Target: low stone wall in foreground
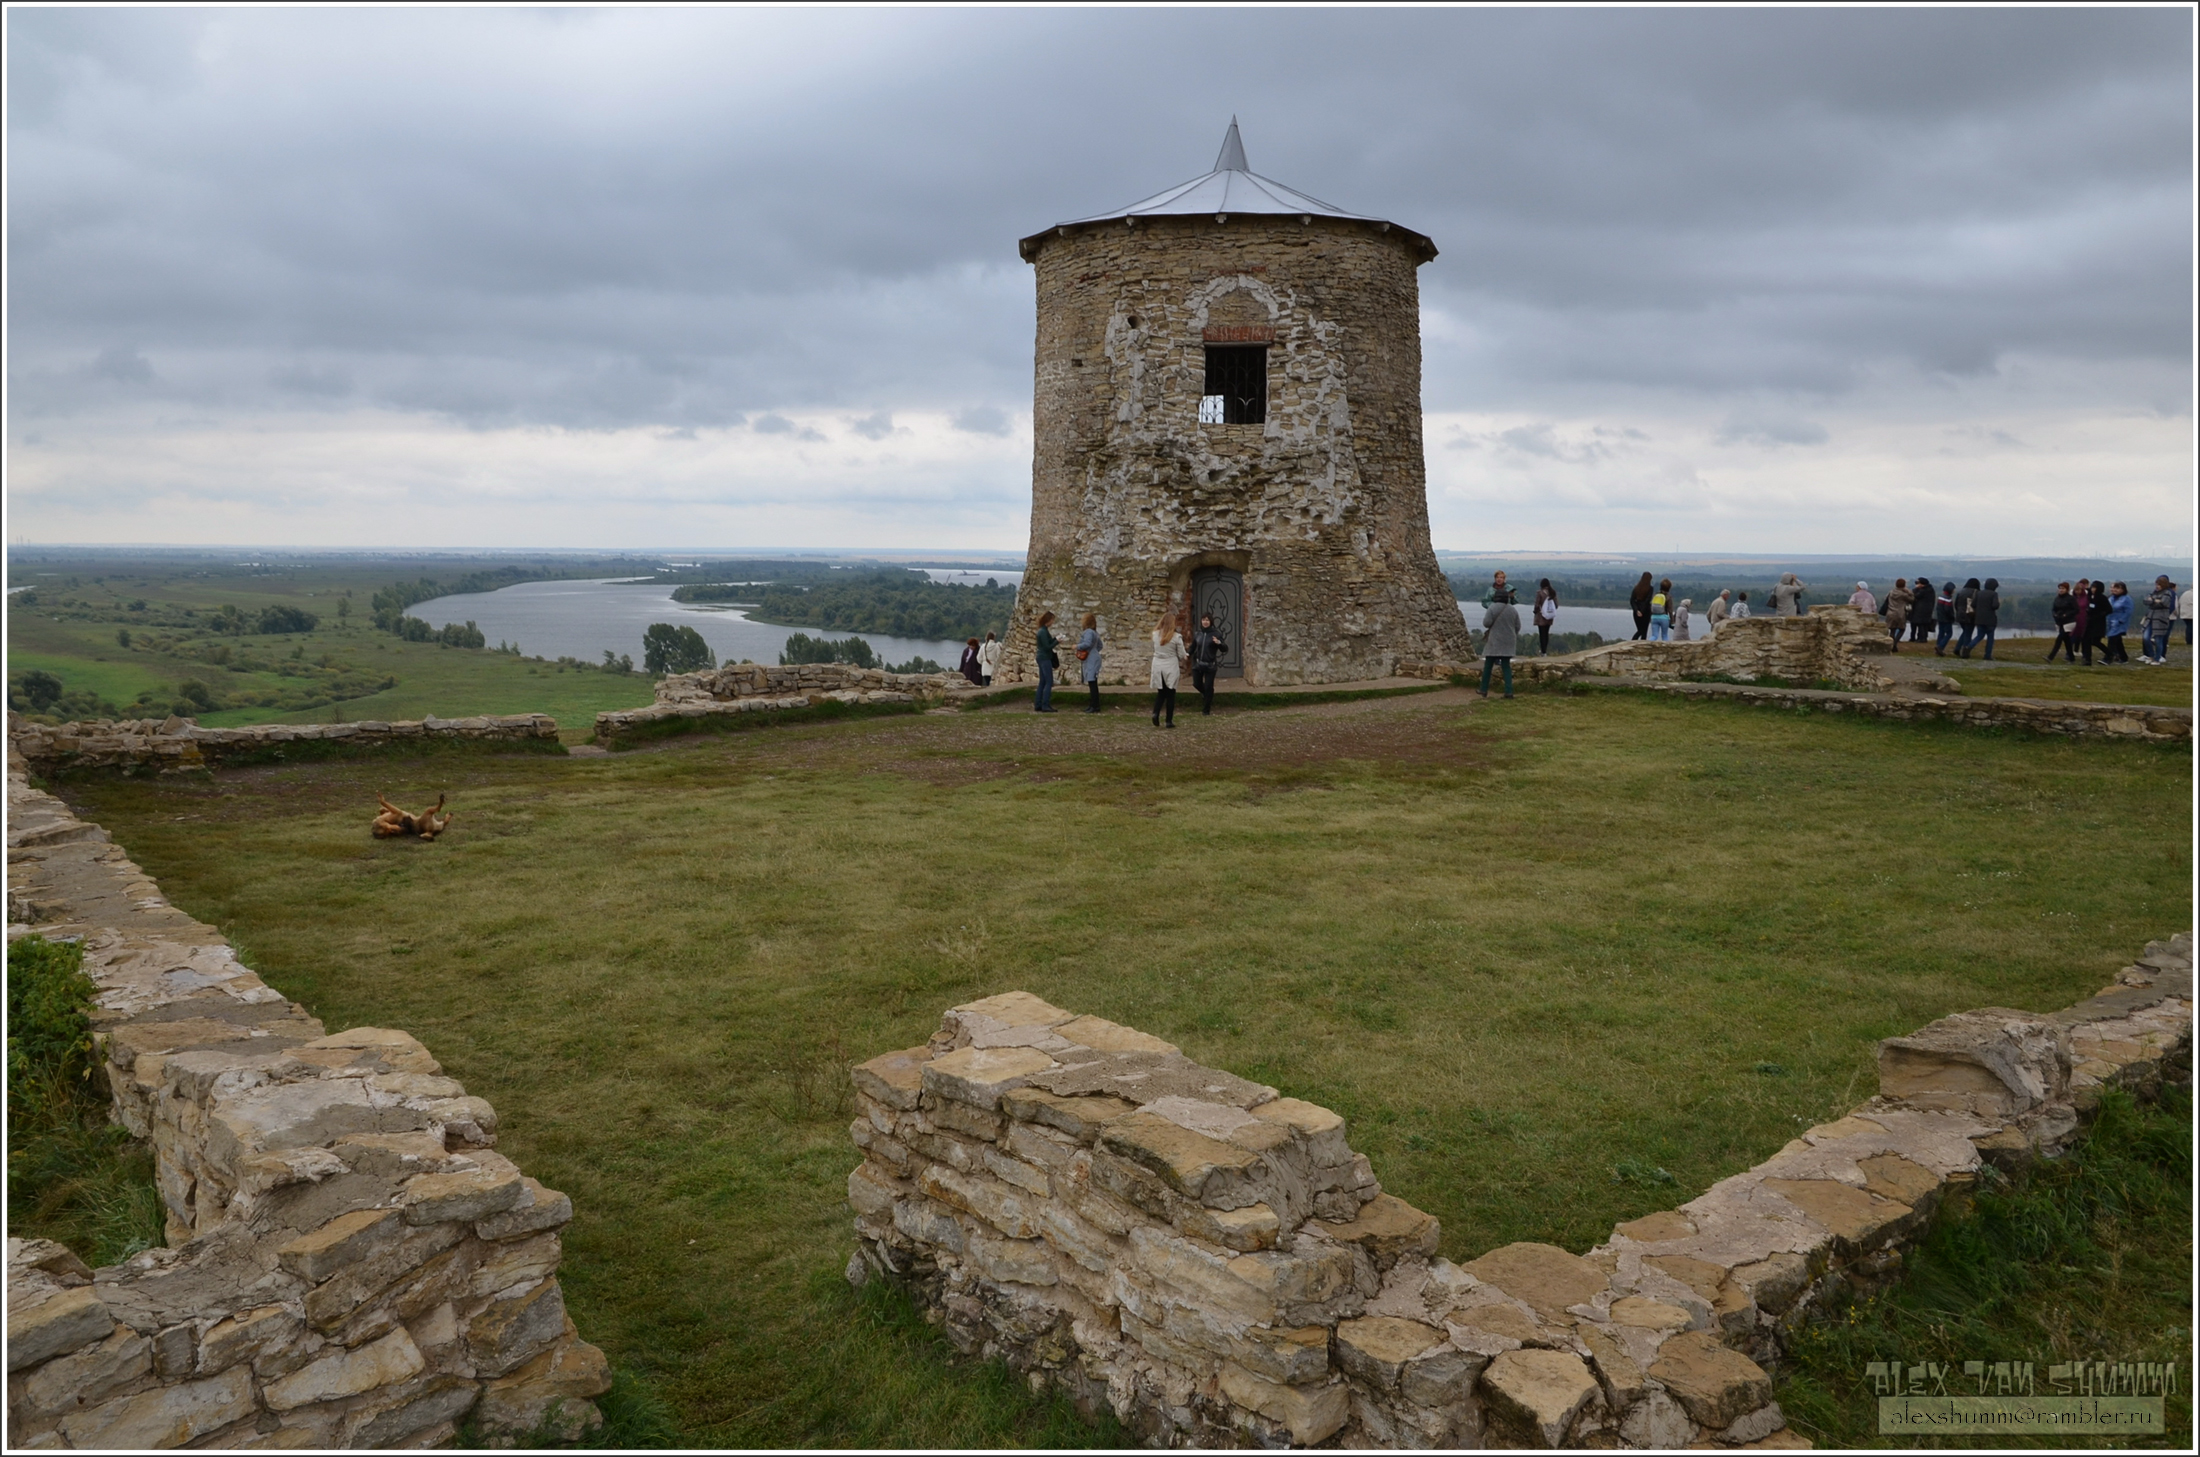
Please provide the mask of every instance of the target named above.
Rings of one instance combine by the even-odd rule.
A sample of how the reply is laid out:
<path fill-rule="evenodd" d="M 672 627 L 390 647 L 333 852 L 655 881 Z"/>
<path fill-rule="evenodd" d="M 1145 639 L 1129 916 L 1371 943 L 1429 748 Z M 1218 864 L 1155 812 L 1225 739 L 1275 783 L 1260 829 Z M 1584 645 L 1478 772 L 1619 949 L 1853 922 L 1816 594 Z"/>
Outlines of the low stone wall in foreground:
<path fill-rule="evenodd" d="M 1192 1061 L 1164 1041 L 1012 991 L 949 1010 L 930 1043 L 873 1059 L 855 1069 L 862 1162 L 848 1180 L 858 1242 L 850 1279 L 888 1278 L 909 1291 L 955 1344 L 1116 1413 L 1149 1446 L 1808 1446 L 1784 1424 L 1764 1363 L 1777 1359 L 1785 1336 L 1839 1287 L 1883 1282 L 1942 1198 L 1967 1190 L 1982 1165 L 2060 1151 L 2106 1085 L 2148 1086 L 2190 1061 L 2191 938 L 2156 944 L 2099 996 L 2053 1016 L 1994 1009 L 1954 1015 L 1880 1047 L 1880 1095 L 1677 1209 L 1626 1222 L 1584 1257 L 1541 1243 L 1511 1244 L 1459 1265 L 1439 1256 L 1438 1222 L 1382 1189 L 1335 1113 Z"/>
<path fill-rule="evenodd" d="M 591 1400 L 610 1385 L 604 1355 L 578 1337 L 555 1279 L 571 1201 L 529 1178 L 496 1150 L 496 1112 L 443 1072 L 427 1049 L 403 1031 L 360 1027 L 335 1034 L 240 964 L 217 932 L 165 903 L 156 885 L 95 827 L 27 783 L 27 761 L 11 752 L 8 769 L 8 934 L 80 939 L 98 994 L 93 1019 L 120 1122 L 152 1146 L 170 1244 L 96 1271 L 50 1240 L 8 1240 L 8 1447 L 414 1447 L 449 1442 L 464 1421 L 486 1434 L 525 1434 L 544 1424 L 573 1434 L 600 1420 Z"/>
<path fill-rule="evenodd" d="M 105 768 L 129 770 L 151 768 L 164 772 L 215 767 L 225 763 L 265 758 L 289 745 L 327 745 L 361 749 L 426 741 L 500 743 L 536 748 L 556 745 L 556 720 L 543 714 L 317 724 L 265 724 L 231 728 L 206 728 L 189 719 L 74 722 L 50 726 L 9 714 L 9 745 L 40 773 Z"/>
<path fill-rule="evenodd" d="M 894 705 L 923 706 L 945 701 L 951 693 L 971 688 L 959 674 L 900 674 L 836 664 L 768 665 L 742 663 L 696 673 L 669 676 L 656 684 L 656 702 L 640 709 L 600 712 L 595 723 L 595 742 L 610 747 L 624 734 L 673 726 L 671 721 L 812 708 L 828 702 L 864 706 Z"/>
<path fill-rule="evenodd" d="M 1631 685 L 1651 691 L 1693 697 L 1722 698 L 1765 706 L 1909 721 L 1944 721 L 1979 728 L 2010 729 L 2072 737 L 2102 737 L 2165 742 L 2190 742 L 2194 719 L 2190 709 L 2160 706 L 2093 703 L 2008 698 L 1976 699 L 1930 695 L 1857 695 L 1712 684 L 1651 682 Z"/>

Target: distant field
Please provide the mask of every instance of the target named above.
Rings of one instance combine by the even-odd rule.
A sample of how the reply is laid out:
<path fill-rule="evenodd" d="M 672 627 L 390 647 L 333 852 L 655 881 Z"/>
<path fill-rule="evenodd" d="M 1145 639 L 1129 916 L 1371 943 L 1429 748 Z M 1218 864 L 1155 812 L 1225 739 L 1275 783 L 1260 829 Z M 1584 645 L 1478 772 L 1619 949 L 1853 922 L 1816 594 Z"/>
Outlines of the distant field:
<path fill-rule="evenodd" d="M 504 1150 L 576 1203 L 562 1279 L 580 1329 L 666 1396 L 693 1446 L 991 1446 L 1124 1440 L 1022 1397 L 1001 1373 L 955 1361 L 891 1303 L 848 1293 L 848 1063 L 923 1040 L 947 1005 L 1015 987 L 1170 1038 L 1195 1057 L 1339 1109 L 1387 1187 L 1439 1216 L 1454 1260 L 1521 1238 L 1585 1249 L 1621 1220 L 1680 1203 L 1874 1090 L 1873 1042 L 1964 1007 L 2058 1008 L 2099 988 L 2147 939 L 2189 926 L 2192 754 L 2155 745 L 2034 739 L 1630 695 L 1539 695 L 1485 704 L 1449 689 L 1421 696 L 1184 718 L 1164 733 L 1133 711 L 1044 718 L 1013 708 L 771 730 L 595 759 L 382 760 L 245 769 L 193 781 L 77 780 L 62 787 L 186 908 L 229 933 L 258 972 L 336 1027 L 403 1026 L 500 1111 Z M 449 791 L 459 820 L 438 844 L 371 842 L 365 828 L 377 789 L 405 799 Z M 2101 847 L 2114 876 L 2072 874 L 2071 846 Z M 2184 1284 L 2190 1251 L 2163 1249 L 2164 1288 Z"/>
<path fill-rule="evenodd" d="M 2051 668 L 2009 668 L 1949 667 L 1942 670 L 1962 686 L 1966 696 L 2008 696 L 2064 701 L 2084 701 L 2191 707 L 2194 700 L 2194 680 L 2189 656 L 2179 653 L 2172 656 L 2173 665 L 2182 658 L 2185 665 L 2160 668 L 2127 666 L 2064 668 L 2059 662 Z"/>
<path fill-rule="evenodd" d="M 219 704 L 260 692 L 284 695 L 281 706 L 230 706 L 191 714 L 204 725 L 224 727 L 259 722 L 359 720 L 538 712 L 553 714 L 569 741 L 586 737 L 598 712 L 652 702 L 652 684 L 646 677 L 576 670 L 496 652 L 409 642 L 371 628 L 363 619 L 373 591 L 421 572 L 331 565 L 323 569 L 278 574 L 238 571 L 72 573 L 48 579 L 18 573 L 14 580 L 39 592 L 41 601 L 8 613 L 9 680 L 34 669 L 52 673 L 69 690 L 87 690 L 126 714 L 137 712 L 141 694 L 154 694 L 142 711 L 164 717 L 187 681 L 206 683 Z M 205 617 L 229 604 L 251 619 L 268 606 L 299 607 L 321 618 L 314 632 L 226 637 L 212 634 Z M 337 697 L 281 670 L 286 665 L 318 664 L 324 659 L 371 685 L 395 677 L 394 687 Z M 264 666 L 262 671 L 240 672 L 197 655 L 209 643 L 228 648 Z M 148 645 L 155 637 L 178 642 L 170 652 Z M 331 700 L 310 706 L 292 706 L 308 695 Z M 120 630 L 132 632 L 132 647 L 116 641 Z M 351 616 L 339 617 L 339 603 L 349 602 Z"/>

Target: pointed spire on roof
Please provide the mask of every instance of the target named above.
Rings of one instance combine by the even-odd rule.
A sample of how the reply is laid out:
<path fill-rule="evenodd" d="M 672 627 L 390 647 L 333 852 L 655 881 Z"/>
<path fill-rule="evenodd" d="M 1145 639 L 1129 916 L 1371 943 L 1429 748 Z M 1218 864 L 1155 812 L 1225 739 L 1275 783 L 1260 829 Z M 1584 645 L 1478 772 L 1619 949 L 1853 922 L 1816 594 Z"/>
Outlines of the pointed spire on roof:
<path fill-rule="evenodd" d="M 1225 171 L 1249 172 L 1249 167 L 1240 136 L 1237 118 L 1233 117 L 1226 133 L 1214 168 L 1216 172 Z"/>

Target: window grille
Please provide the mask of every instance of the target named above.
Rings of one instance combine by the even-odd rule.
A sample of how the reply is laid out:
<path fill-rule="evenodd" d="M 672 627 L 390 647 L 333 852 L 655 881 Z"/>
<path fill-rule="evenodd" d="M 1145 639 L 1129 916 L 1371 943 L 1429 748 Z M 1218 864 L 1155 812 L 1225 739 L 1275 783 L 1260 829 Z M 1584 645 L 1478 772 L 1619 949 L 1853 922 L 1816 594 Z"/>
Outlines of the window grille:
<path fill-rule="evenodd" d="M 1200 411 L 1201 423 L 1264 424 L 1266 416 L 1266 346 L 1208 346 L 1205 350 L 1205 383 Z"/>

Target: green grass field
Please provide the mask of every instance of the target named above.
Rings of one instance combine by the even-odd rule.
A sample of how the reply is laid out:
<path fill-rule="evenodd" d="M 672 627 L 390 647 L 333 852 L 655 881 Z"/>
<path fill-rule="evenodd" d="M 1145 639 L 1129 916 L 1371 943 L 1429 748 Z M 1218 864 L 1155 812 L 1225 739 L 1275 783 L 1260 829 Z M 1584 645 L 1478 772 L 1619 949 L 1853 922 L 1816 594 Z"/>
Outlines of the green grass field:
<path fill-rule="evenodd" d="M 2051 667 L 1951 667 L 1944 671 L 1961 685 L 1966 696 L 2024 697 L 2062 701 L 2087 701 L 2193 707 L 2193 672 L 2188 659 L 2182 667 L 2174 656 L 2169 667 L 2104 666 L 2067 668 L 2059 662 Z"/>
<path fill-rule="evenodd" d="M 503 1115 L 503 1149 L 575 1201 L 564 1281 L 581 1329 L 667 1404 L 690 1443 L 727 1446 L 1107 1443 L 1121 1440 L 948 1355 L 899 1305 L 847 1292 L 848 1063 L 923 1040 L 947 1005 L 1015 987 L 1170 1038 L 1196 1057 L 1339 1109 L 1388 1188 L 1439 1216 L 1454 1260 L 1521 1238 L 1585 1249 L 1619 1221 L 1680 1202 L 1873 1092 L 1873 1041 L 1968 1006 L 2059 1007 L 2094 991 L 2147 940 L 2188 924 L 2190 751 L 1992 735 L 1626 695 L 1537 695 L 1487 704 L 1447 693 L 1183 719 L 1172 734 L 1129 714 L 1037 716 L 1014 708 L 775 729 L 608 757 L 276 766 L 192 781 L 77 780 L 63 787 L 190 911 L 222 927 L 267 980 L 330 1023 L 406 1027 Z M 373 843 L 365 828 L 376 790 L 404 800 L 449 791 L 460 818 L 444 841 Z M 2074 844 L 2118 866 L 2112 879 L 2069 874 Z"/>

